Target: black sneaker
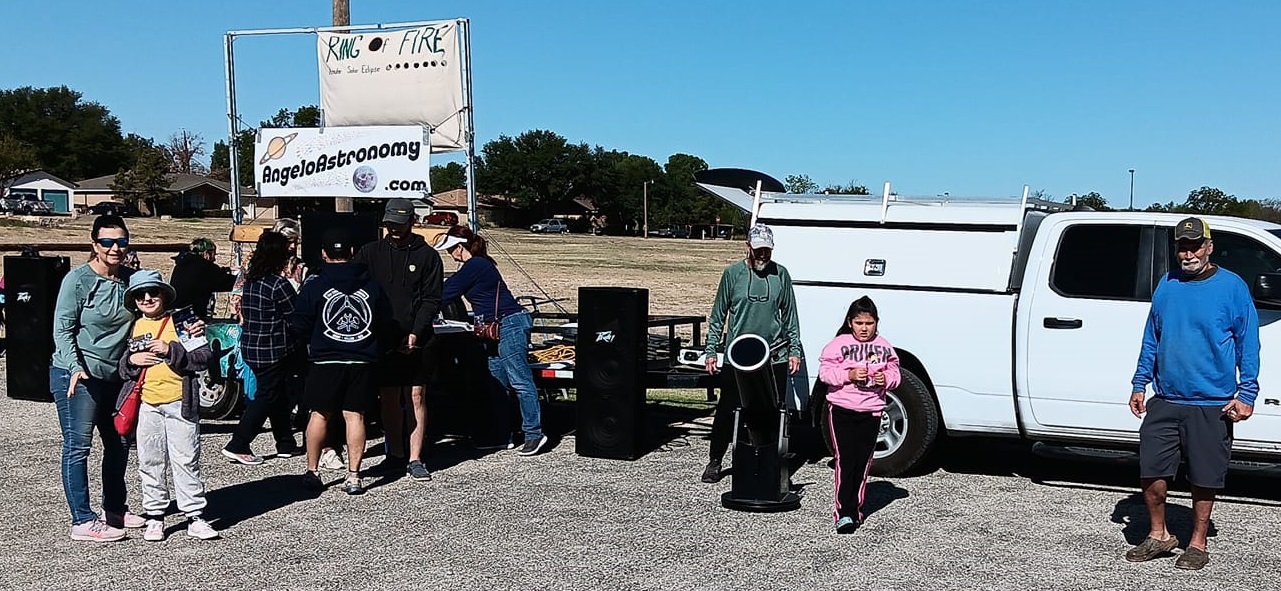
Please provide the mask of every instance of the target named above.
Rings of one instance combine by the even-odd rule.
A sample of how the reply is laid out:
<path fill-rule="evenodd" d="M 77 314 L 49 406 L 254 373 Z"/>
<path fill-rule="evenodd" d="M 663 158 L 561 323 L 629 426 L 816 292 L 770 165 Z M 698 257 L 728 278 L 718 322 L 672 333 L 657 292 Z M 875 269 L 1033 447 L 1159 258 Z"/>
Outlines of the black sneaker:
<path fill-rule="evenodd" d="M 428 481 L 432 480 L 432 476 L 430 472 L 421 461 L 413 461 L 408 463 L 406 470 L 407 475 L 412 479 L 418 481 Z"/>
<path fill-rule="evenodd" d="M 528 439 L 517 453 L 523 456 L 531 456 L 539 453 L 548 441 L 548 437 L 544 435 L 537 439 Z"/>
<path fill-rule="evenodd" d="M 721 460 L 710 460 L 706 466 L 701 476 L 702 483 L 717 483 L 721 478 L 722 464 Z"/>
<path fill-rule="evenodd" d="M 291 458 L 295 456 L 305 456 L 305 449 L 298 447 L 293 447 L 291 448 L 278 448 L 277 450 L 276 457 L 282 459 Z"/>
<path fill-rule="evenodd" d="M 367 475 L 374 476 L 390 476 L 397 475 L 405 471 L 408 460 L 394 456 L 387 456 L 383 461 L 365 471 Z"/>
<path fill-rule="evenodd" d="M 304 487 L 313 492 L 318 492 L 323 491 L 325 487 L 323 482 L 317 473 L 309 470 L 303 474 L 302 478 Z"/>

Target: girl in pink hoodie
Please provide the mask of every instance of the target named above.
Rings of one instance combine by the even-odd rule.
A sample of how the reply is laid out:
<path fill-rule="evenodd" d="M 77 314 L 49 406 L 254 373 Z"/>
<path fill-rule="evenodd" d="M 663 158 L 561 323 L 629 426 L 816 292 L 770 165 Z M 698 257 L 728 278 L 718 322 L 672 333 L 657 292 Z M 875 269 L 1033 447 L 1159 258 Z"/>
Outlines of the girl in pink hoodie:
<path fill-rule="evenodd" d="M 819 378 L 827 387 L 830 434 L 835 448 L 835 526 L 838 534 L 852 533 L 864 522 L 863 507 L 867 480 L 880 431 L 881 415 L 886 403 L 886 392 L 895 389 L 900 383 L 899 359 L 892 345 L 877 333 L 879 317 L 874 301 L 865 296 L 853 302 L 837 335 L 823 350 L 820 359 Z"/>

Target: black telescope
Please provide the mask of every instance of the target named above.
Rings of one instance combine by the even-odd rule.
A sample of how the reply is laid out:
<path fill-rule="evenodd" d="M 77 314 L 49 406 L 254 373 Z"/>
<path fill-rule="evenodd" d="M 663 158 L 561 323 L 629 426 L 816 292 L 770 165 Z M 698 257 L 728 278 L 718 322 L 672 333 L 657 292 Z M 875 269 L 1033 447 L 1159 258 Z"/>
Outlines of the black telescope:
<path fill-rule="evenodd" d="M 790 491 L 787 461 L 792 455 L 788 450 L 788 413 L 785 403 L 787 366 L 776 367 L 770 362 L 774 351 L 762 336 L 746 333 L 733 340 L 727 348 L 725 358 L 729 374 L 721 379 L 732 379 L 739 393 L 740 405 L 735 414 L 732 481 L 731 490 L 722 495 L 722 506 L 734 510 L 760 512 L 776 512 L 793 510 L 800 507 L 800 496 Z"/>

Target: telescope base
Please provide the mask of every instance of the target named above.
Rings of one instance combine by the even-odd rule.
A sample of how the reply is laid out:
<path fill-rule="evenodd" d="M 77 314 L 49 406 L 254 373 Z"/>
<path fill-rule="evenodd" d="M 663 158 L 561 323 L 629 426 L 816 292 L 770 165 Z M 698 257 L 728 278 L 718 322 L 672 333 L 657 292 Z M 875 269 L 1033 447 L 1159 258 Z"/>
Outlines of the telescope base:
<path fill-rule="evenodd" d="M 795 493 L 788 493 L 778 500 L 773 500 L 753 498 L 733 498 L 733 492 L 725 492 L 721 498 L 722 506 L 728 509 L 747 512 L 783 512 L 798 509 L 801 505 L 801 497 Z"/>

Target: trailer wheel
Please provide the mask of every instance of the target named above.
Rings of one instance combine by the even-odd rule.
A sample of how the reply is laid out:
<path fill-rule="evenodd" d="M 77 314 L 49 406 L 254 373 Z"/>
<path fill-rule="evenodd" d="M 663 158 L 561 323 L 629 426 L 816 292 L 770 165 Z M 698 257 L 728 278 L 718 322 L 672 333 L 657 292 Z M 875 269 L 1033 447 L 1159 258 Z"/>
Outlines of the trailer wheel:
<path fill-rule="evenodd" d="M 200 391 L 199 395 L 200 415 L 202 419 L 213 420 L 221 420 L 229 418 L 237 413 L 241 406 L 241 382 L 235 378 L 216 379 L 207 371 L 199 374 L 198 380 Z"/>
<path fill-rule="evenodd" d="M 908 370 L 901 370 L 901 381 L 899 387 L 887 394 L 887 405 L 882 414 L 881 427 L 871 469 L 873 475 L 884 477 L 896 476 L 920 467 L 933 447 L 938 435 L 939 425 L 939 411 L 928 389 L 920 379 Z"/>

